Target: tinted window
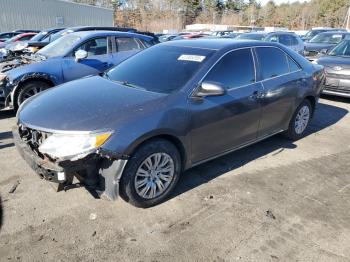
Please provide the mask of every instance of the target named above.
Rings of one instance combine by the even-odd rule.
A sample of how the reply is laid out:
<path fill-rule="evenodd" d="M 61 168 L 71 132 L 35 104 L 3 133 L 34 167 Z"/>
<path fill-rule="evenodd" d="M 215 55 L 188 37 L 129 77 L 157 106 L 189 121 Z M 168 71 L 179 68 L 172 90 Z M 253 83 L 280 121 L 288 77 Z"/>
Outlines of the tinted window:
<path fill-rule="evenodd" d="M 116 38 L 117 49 L 119 52 L 123 51 L 138 50 L 143 49 L 142 45 L 134 38 L 128 37 L 121 38 L 120 36 L 120 38 Z"/>
<path fill-rule="evenodd" d="M 210 58 L 214 52 L 213 50 L 170 46 L 155 46 L 145 50 L 126 60 L 112 69 L 107 73 L 106 77 L 113 81 L 115 81 L 131 88 L 139 88 L 154 92 L 165 93 L 170 93 L 183 87 L 205 63 Z"/>
<path fill-rule="evenodd" d="M 290 71 L 290 72 L 294 72 L 300 70 L 300 68 L 298 64 L 292 59 L 288 56 L 288 60 Z"/>
<path fill-rule="evenodd" d="M 289 67 L 287 62 L 287 58 L 284 52 L 276 48 L 273 48 L 265 47 L 263 48 L 256 48 L 256 52 L 259 60 L 259 62 L 261 73 L 262 78 L 265 79 L 274 77 L 288 73 L 289 73 Z"/>
<path fill-rule="evenodd" d="M 255 76 L 254 63 L 252 58 L 252 54 L 250 49 L 243 49 L 231 52 L 223 57 L 213 68 L 206 77 L 204 81 L 210 81 L 217 82 L 221 84 L 228 89 L 242 86 L 250 84 L 255 82 Z"/>
<path fill-rule="evenodd" d="M 290 46 L 292 45 L 292 41 L 291 36 L 287 35 L 279 35 L 279 43 L 284 44 L 282 45 Z"/>
<path fill-rule="evenodd" d="M 98 38 L 90 40 L 86 42 L 77 49 L 78 50 L 85 50 L 88 54 L 88 56 L 100 55 L 104 55 L 107 54 L 107 38 L 103 37 L 105 38 Z"/>

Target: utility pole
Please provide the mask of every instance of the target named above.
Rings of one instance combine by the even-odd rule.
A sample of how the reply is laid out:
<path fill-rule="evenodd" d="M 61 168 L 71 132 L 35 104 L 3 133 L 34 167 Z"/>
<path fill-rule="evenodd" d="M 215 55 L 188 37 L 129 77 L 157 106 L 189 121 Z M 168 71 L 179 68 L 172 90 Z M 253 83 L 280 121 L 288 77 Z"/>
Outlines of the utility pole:
<path fill-rule="evenodd" d="M 343 27 L 349 31 L 350 29 L 350 4 L 345 18 Z"/>

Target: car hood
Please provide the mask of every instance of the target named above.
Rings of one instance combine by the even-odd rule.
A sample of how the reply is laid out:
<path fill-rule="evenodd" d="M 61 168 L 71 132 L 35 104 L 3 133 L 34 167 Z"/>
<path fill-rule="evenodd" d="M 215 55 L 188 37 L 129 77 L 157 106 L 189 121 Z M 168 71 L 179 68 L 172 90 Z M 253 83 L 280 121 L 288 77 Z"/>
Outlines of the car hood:
<path fill-rule="evenodd" d="M 305 50 L 308 51 L 321 51 L 322 49 L 326 49 L 328 50 L 336 45 L 337 44 L 321 43 L 314 43 L 306 42 L 305 45 Z"/>
<path fill-rule="evenodd" d="M 350 69 L 350 57 L 329 56 L 328 56 L 324 56 L 317 59 L 317 63 L 322 65 L 325 66 L 341 66 L 341 67 Z"/>
<path fill-rule="evenodd" d="M 12 66 L 11 70 L 7 71 L 6 73 L 9 79 L 13 81 L 21 77 L 25 74 L 32 73 L 43 73 L 54 72 L 59 71 L 61 67 L 59 63 L 61 60 L 54 58 L 50 58 L 46 60 L 43 60 L 38 57 L 34 56 L 23 56 L 14 59 L 9 62 Z M 4 71 L 3 67 L 7 64 L 0 65 L 0 71 Z"/>
<path fill-rule="evenodd" d="M 125 121 L 131 121 L 136 118 L 140 118 L 150 110 L 154 110 L 158 106 L 164 103 L 165 94 L 155 93 L 124 86 L 98 76 L 94 76 L 72 81 L 43 92 L 24 104 L 21 108 L 18 114 L 18 120 L 20 124 L 43 131 L 53 132 L 74 131 L 87 131 L 91 132 L 105 130 L 114 130 Z"/>

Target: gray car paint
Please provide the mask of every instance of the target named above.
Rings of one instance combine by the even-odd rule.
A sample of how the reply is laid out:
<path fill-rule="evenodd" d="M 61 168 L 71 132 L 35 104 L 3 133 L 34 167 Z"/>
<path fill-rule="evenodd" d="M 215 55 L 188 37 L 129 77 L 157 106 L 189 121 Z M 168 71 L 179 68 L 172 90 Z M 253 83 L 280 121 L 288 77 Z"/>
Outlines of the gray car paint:
<path fill-rule="evenodd" d="M 180 91 L 165 95 L 121 86 L 100 77 L 93 77 L 71 82 L 40 94 L 23 106 L 18 114 L 18 122 L 37 129 L 52 132 L 81 131 L 113 130 L 115 134 L 101 147 L 104 152 L 113 152 L 114 156 L 130 156 L 138 145 L 150 138 L 160 136 L 167 137 L 176 143 L 184 154 L 184 169 L 264 138 L 286 129 L 294 111 L 305 97 L 310 96 L 316 100 L 321 90 L 320 84 L 323 76 L 323 70 L 321 66 L 311 64 L 301 56 L 279 44 L 262 42 L 235 42 L 225 39 L 216 40 L 176 41 L 161 44 L 166 45 L 214 49 L 215 53 L 187 84 Z M 207 72 L 225 53 L 240 48 L 253 48 L 259 46 L 278 48 L 282 50 L 300 64 L 302 70 L 260 82 L 259 67 L 257 62 L 258 81 L 249 87 L 228 91 L 226 95 L 199 99 L 191 96 Z M 261 91 L 261 96 L 254 100 L 250 100 L 255 91 Z"/>

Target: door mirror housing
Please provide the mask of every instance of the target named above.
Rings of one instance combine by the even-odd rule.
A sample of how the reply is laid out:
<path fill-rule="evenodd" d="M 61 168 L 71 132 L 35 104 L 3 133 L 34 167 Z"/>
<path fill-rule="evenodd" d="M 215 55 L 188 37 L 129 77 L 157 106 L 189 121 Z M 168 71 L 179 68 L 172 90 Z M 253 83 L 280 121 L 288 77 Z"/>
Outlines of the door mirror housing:
<path fill-rule="evenodd" d="M 322 49 L 320 52 L 320 54 L 325 55 L 329 52 L 328 51 L 327 49 Z"/>
<path fill-rule="evenodd" d="M 84 50 L 79 50 L 75 52 L 75 58 L 76 62 L 80 62 L 79 61 L 88 57 L 88 53 Z"/>
<path fill-rule="evenodd" d="M 197 90 L 195 94 L 196 97 L 216 96 L 220 96 L 225 94 L 226 93 L 226 89 L 219 83 L 215 82 L 203 81 Z"/>

